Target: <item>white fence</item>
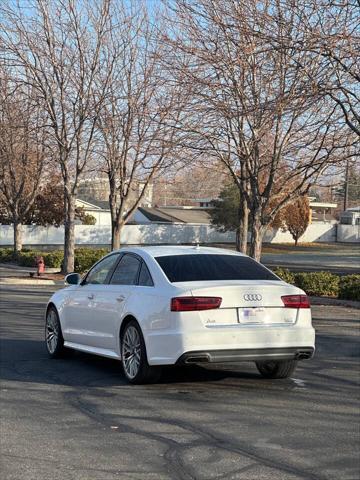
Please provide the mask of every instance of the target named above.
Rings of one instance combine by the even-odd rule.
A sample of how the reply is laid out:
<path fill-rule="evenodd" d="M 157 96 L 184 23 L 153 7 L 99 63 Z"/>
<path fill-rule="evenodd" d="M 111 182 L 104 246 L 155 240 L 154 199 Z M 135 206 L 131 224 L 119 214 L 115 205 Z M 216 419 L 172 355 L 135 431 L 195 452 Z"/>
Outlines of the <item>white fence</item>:
<path fill-rule="evenodd" d="M 312 242 L 333 242 L 337 241 L 336 234 L 336 229 L 337 225 L 332 223 L 314 223 L 309 225 L 306 231 L 299 241 L 311 243 Z M 280 230 L 269 229 L 265 235 L 264 240 L 265 243 L 289 243 L 293 242 L 293 239 L 289 232 L 284 232 Z"/>
<path fill-rule="evenodd" d="M 232 232 L 224 233 L 219 232 L 207 225 L 201 225 L 155 224 L 148 224 L 146 225 L 125 225 L 122 231 L 121 238 L 121 244 L 177 244 L 218 243 L 235 242 L 235 236 Z M 23 226 L 23 239 L 24 245 L 62 245 L 64 237 L 64 228 L 28 226 Z M 105 245 L 111 242 L 111 226 L 95 226 L 75 225 L 75 234 L 76 244 L 81 245 Z M 0 245 L 11 245 L 13 242 L 13 231 L 12 226 L 0 226 Z"/>
<path fill-rule="evenodd" d="M 342 242 L 353 242 L 360 243 L 360 224 L 358 225 L 343 225 L 339 224 L 337 227 L 337 241 Z"/>
<path fill-rule="evenodd" d="M 185 244 L 208 243 L 229 243 L 235 241 L 235 236 L 233 232 L 221 233 L 208 225 L 190 224 L 148 224 L 144 225 L 126 225 L 122 231 L 121 244 Z M 337 225 L 329 223 L 315 223 L 310 225 L 299 241 L 304 242 L 336 242 L 336 227 L 339 231 L 338 241 L 359 242 L 359 230 L 358 226 Z M 23 226 L 23 233 L 24 245 L 63 245 L 64 231 L 63 227 L 58 228 L 52 227 L 47 228 L 34 226 Z M 75 225 L 76 245 L 106 245 L 110 243 L 111 237 L 111 230 L 109 226 L 95 226 Z M 275 243 L 288 243 L 294 241 L 289 233 L 278 230 L 269 230 L 265 236 L 264 242 Z M 1 225 L 0 230 L 0 245 L 13 245 L 13 230 L 11 225 Z"/>

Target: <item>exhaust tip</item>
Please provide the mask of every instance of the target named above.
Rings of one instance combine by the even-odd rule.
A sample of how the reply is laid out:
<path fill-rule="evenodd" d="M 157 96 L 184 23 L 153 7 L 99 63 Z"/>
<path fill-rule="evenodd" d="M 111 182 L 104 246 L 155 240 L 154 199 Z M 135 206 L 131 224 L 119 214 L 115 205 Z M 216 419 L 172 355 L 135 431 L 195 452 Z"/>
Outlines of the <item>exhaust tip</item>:
<path fill-rule="evenodd" d="M 187 358 L 185 362 L 186 364 L 203 363 L 207 363 L 209 362 L 209 358 L 206 356 L 191 356 Z"/>
<path fill-rule="evenodd" d="M 296 359 L 299 360 L 303 360 L 311 358 L 312 354 L 311 352 L 299 352 L 298 354 L 297 352 Z"/>

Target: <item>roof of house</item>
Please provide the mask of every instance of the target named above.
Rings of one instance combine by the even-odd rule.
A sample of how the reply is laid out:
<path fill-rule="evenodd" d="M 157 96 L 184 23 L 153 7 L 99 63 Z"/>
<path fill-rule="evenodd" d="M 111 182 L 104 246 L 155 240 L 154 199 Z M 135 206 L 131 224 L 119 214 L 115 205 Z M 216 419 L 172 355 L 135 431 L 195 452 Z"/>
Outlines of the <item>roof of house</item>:
<path fill-rule="evenodd" d="M 88 200 L 89 199 L 78 198 L 77 200 L 82 203 L 89 209 L 100 210 L 104 210 L 109 211 L 110 209 L 109 203 L 108 201 L 104 201 L 92 199 Z"/>
<path fill-rule="evenodd" d="M 154 222 L 168 223 L 172 223 L 177 220 L 176 219 L 170 215 L 165 214 L 167 213 L 162 213 L 161 211 L 156 208 L 150 207 L 139 207 L 138 210 L 151 221 Z"/>
<path fill-rule="evenodd" d="M 309 205 L 312 208 L 335 208 L 337 207 L 337 203 L 331 202 L 326 202 L 314 201 L 310 200 Z"/>
<path fill-rule="evenodd" d="M 208 210 L 202 208 L 190 207 L 186 208 L 182 207 L 139 207 L 139 211 L 145 215 L 148 219 L 154 222 L 179 223 L 185 223 L 210 224 L 210 218 Z"/>
<path fill-rule="evenodd" d="M 158 208 L 162 213 L 166 213 L 177 219 L 179 221 L 186 223 L 191 223 L 210 224 L 210 219 L 209 211 L 202 208 L 180 208 L 182 207 L 177 208 L 169 207 L 170 208 L 163 207 Z"/>

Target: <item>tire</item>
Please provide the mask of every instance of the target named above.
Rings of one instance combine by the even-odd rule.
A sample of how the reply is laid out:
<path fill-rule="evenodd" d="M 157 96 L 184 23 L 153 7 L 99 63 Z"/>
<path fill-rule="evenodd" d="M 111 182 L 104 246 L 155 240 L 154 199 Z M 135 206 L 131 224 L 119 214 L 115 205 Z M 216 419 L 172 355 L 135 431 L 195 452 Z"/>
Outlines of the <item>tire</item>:
<path fill-rule="evenodd" d="M 283 378 L 289 378 L 292 374 L 296 368 L 298 362 L 295 360 L 289 360 L 287 361 L 278 361 L 260 362 L 256 362 L 257 369 L 264 378 L 278 379 Z"/>
<path fill-rule="evenodd" d="M 126 324 L 121 336 L 121 355 L 124 374 L 129 383 L 136 384 L 153 383 L 160 379 L 161 373 L 161 369 L 158 367 L 153 367 L 148 364 L 145 344 L 141 329 L 136 320 L 132 320 Z"/>
<path fill-rule="evenodd" d="M 64 353 L 65 349 L 64 345 L 64 341 L 58 314 L 54 306 L 50 306 L 46 314 L 45 331 L 45 343 L 48 354 L 52 358 L 57 358 L 61 357 Z"/>

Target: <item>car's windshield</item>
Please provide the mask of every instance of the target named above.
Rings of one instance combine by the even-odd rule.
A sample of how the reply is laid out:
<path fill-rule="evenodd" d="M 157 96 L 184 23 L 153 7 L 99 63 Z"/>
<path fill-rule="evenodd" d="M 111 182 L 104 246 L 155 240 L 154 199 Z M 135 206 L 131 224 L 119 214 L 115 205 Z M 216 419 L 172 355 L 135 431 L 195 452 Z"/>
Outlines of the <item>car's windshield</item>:
<path fill-rule="evenodd" d="M 156 260 L 171 283 L 182 282 L 226 280 L 280 280 L 274 274 L 258 263 L 249 257 L 223 254 L 190 254 L 186 255 L 175 255 L 156 257 Z"/>

